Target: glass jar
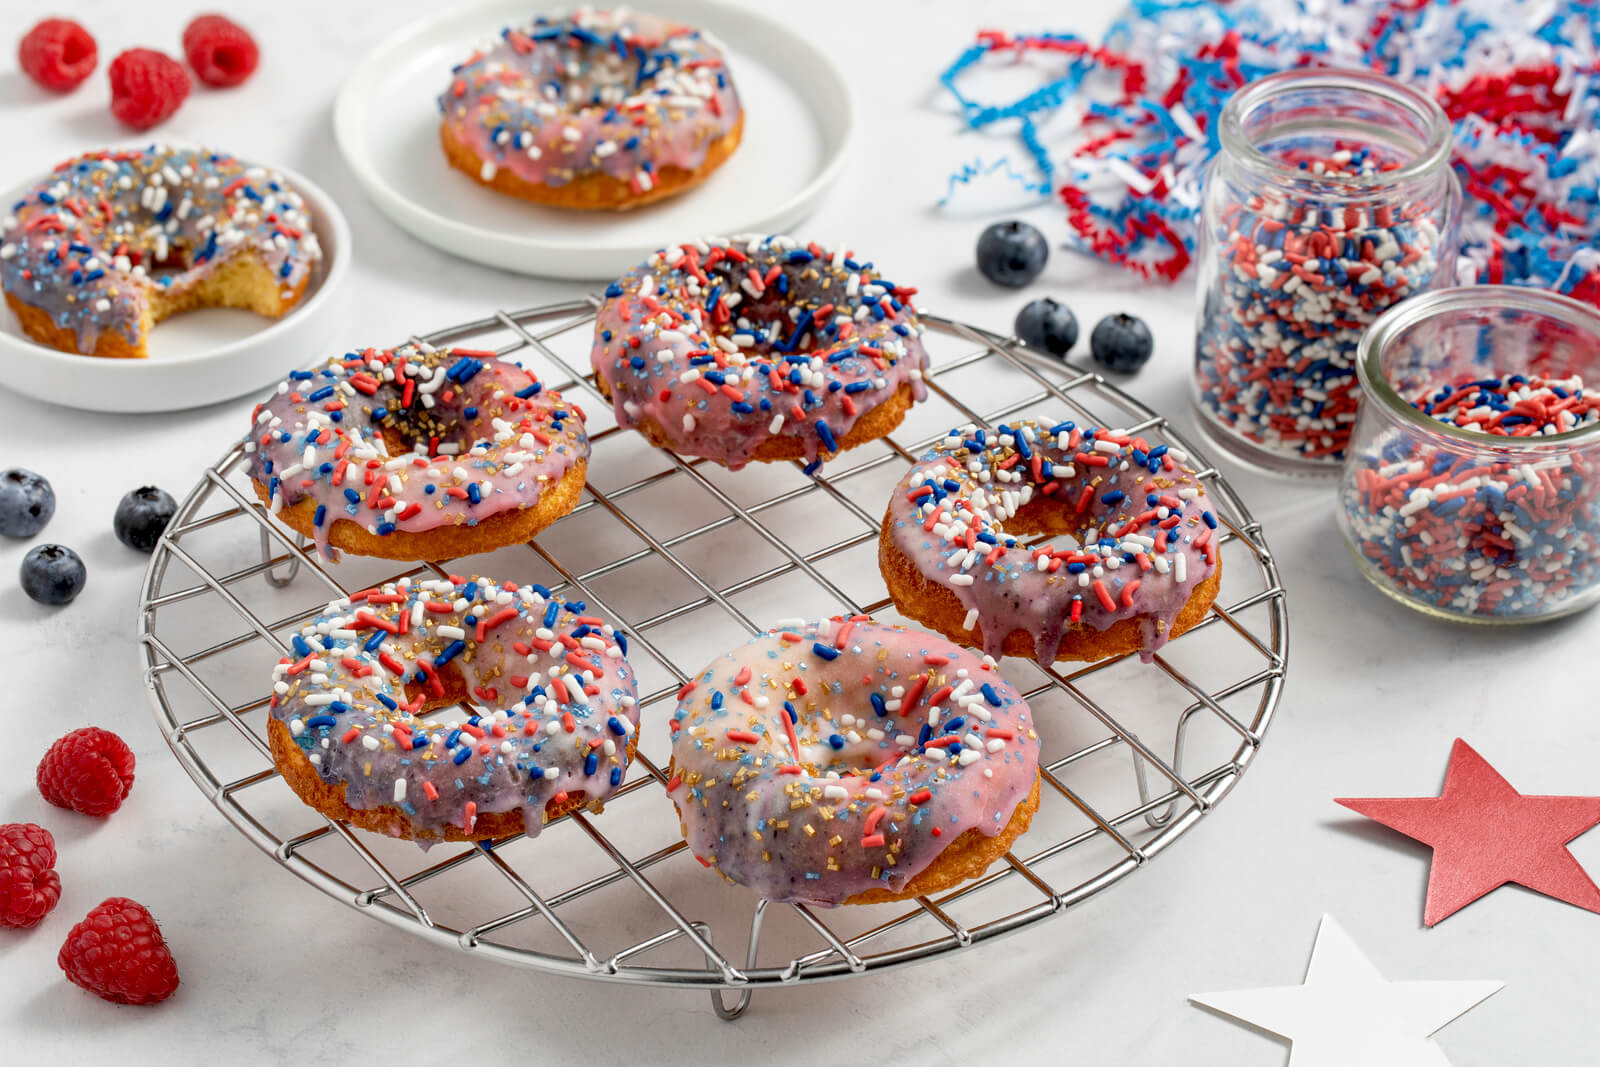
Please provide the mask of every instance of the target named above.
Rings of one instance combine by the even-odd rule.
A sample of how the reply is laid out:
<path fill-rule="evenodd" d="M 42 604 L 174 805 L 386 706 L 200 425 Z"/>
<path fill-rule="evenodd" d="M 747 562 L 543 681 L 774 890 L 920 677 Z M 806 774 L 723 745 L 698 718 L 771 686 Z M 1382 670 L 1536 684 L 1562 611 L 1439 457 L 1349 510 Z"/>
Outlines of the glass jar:
<path fill-rule="evenodd" d="M 1356 416 L 1355 352 L 1363 332 L 1385 309 L 1415 294 L 1453 282 L 1461 192 L 1450 166 L 1452 130 L 1447 116 L 1429 95 L 1371 72 L 1310 69 L 1273 74 L 1246 85 L 1228 101 L 1219 120 L 1220 149 L 1206 176 L 1201 229 L 1194 399 L 1202 430 L 1220 449 L 1251 466 L 1282 474 L 1330 476 L 1338 472 Z"/>
<path fill-rule="evenodd" d="M 1364 336 L 1357 359 L 1363 400 L 1340 484 L 1339 520 L 1344 537 L 1363 574 L 1385 593 L 1428 614 L 1478 622 L 1531 622 L 1580 610 L 1600 596 L 1600 310 L 1547 291 L 1503 286 L 1472 286 L 1430 292 L 1385 313 Z"/>

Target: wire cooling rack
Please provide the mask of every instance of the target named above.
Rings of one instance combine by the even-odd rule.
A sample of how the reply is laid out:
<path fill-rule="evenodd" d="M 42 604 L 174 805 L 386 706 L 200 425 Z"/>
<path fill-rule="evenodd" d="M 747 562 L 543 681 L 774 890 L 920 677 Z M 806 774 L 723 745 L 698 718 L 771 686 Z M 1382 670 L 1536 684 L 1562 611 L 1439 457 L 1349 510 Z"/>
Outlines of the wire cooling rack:
<path fill-rule="evenodd" d="M 587 371 L 594 299 L 496 314 L 417 339 L 489 349 L 520 362 L 587 408 L 593 450 L 584 500 L 535 542 L 479 557 L 399 565 L 353 557 L 331 565 L 268 516 L 247 485 L 241 444 L 229 450 L 189 493 L 154 553 L 141 594 L 140 625 L 146 680 L 163 734 L 188 774 L 234 827 L 291 872 L 354 909 L 444 945 L 504 962 L 574 977 L 708 989 L 718 1015 L 731 1020 L 749 1006 L 752 990 L 869 973 L 969 949 L 1066 911 L 1145 866 L 1222 800 L 1252 760 L 1280 697 L 1287 664 L 1286 599 L 1260 527 L 1224 479 L 1163 419 L 1090 371 L 1032 355 L 1007 338 L 927 315 L 931 395 L 892 436 L 838 456 L 815 478 L 790 465 L 754 465 L 738 473 L 651 447 L 640 435 L 619 430 Z M 1026 835 L 981 878 L 933 898 L 833 910 L 761 902 L 698 866 L 683 844 L 666 790 L 667 724 L 677 688 L 713 658 L 778 618 L 864 612 L 895 619 L 876 565 L 878 529 L 888 495 L 910 461 L 953 424 L 992 424 L 1033 413 L 1136 432 L 1194 454 L 1223 529 L 1221 594 L 1212 613 L 1146 663 L 1130 656 L 1064 670 L 1008 659 L 1001 668 L 1030 702 L 1044 740 L 1042 802 Z M 605 812 L 568 815 L 531 840 L 520 834 L 482 846 L 419 847 L 354 830 L 299 803 L 274 770 L 265 740 L 270 671 L 293 633 L 335 596 L 406 575 L 444 574 L 446 570 L 549 585 L 627 630 L 640 685 L 643 724 L 638 756 Z"/>

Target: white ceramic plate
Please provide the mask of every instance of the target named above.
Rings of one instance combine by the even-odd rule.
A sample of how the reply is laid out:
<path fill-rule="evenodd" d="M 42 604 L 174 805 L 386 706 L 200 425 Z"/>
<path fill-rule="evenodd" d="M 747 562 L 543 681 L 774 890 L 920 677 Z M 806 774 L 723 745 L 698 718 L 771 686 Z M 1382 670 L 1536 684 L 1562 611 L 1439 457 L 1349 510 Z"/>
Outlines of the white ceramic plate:
<path fill-rule="evenodd" d="M 742 143 L 727 162 L 696 188 L 656 204 L 620 214 L 543 208 L 487 189 L 449 166 L 438 143 L 438 99 L 453 66 L 508 25 L 525 23 L 538 6 L 528 0 L 499 0 L 465 10 L 449 10 L 401 29 L 355 66 L 341 88 L 334 112 L 335 133 L 344 158 L 379 209 L 414 236 L 447 252 L 503 269 L 551 277 L 593 280 L 616 277 L 665 244 L 710 233 L 782 232 L 810 213 L 842 168 L 855 118 L 849 83 L 827 55 L 811 40 L 748 6 L 736 7 L 710 0 L 647 0 L 638 6 L 708 31 L 726 47 L 730 69 L 747 114 Z"/>
<path fill-rule="evenodd" d="M 338 329 L 340 296 L 352 252 L 350 230 L 342 213 L 323 189 L 290 169 L 274 166 L 304 195 L 324 254 L 300 305 L 280 319 L 268 319 L 240 309 L 203 309 L 178 314 L 156 325 L 150 336 L 148 360 L 105 359 L 62 352 L 29 340 L 8 308 L 0 302 L 0 357 L 6 369 L 0 385 L 27 396 L 75 408 L 106 412 L 160 412 L 204 406 L 260 390 L 321 356 Z M 38 177 L 0 192 L 0 203 L 11 204 L 33 185 Z"/>

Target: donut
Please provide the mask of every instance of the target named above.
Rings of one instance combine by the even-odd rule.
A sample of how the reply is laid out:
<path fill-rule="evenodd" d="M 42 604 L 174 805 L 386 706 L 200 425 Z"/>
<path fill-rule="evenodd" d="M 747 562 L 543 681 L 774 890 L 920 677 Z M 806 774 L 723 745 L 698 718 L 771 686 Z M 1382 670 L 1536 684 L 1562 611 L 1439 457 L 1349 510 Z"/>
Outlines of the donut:
<path fill-rule="evenodd" d="M 856 616 L 813 623 L 788 621 L 717 659 L 682 688 L 673 718 L 668 793 L 677 808 L 685 841 L 702 863 L 769 900 L 825 905 L 878 903 L 939 892 L 983 873 L 1024 832 L 1039 802 L 1039 741 L 1027 703 L 994 669 L 993 662 L 933 635 Z"/>
<path fill-rule="evenodd" d="M 926 398 L 922 376 L 929 363 L 908 288 L 883 279 L 870 263 L 783 236 L 712 238 L 664 249 L 608 287 L 598 312 L 591 358 L 600 390 L 611 398 L 618 424 L 640 430 L 655 444 L 738 469 L 748 463 L 805 460 L 813 471 L 823 459 L 893 431 L 913 402 Z"/>
<path fill-rule="evenodd" d="M 1184 452 L 1115 430 L 1079 427 L 1071 421 L 1026 419 L 988 431 L 971 425 L 955 428 L 912 466 L 892 494 L 880 531 L 879 566 L 898 612 L 959 642 L 984 648 L 988 655 L 1030 657 L 1044 665 L 1056 660 L 1095 660 L 1136 651 L 1146 657 L 1203 618 L 1216 598 L 1220 576 L 1215 516 Z M 1037 542 L 1040 537 L 1067 537 L 1069 548 Z"/>
<path fill-rule="evenodd" d="M 528 541 L 575 506 L 584 487 L 589 446 L 582 412 L 518 365 L 483 351 L 410 344 L 391 350 L 364 349 L 333 358 L 317 371 L 294 371 L 254 413 L 245 446 L 252 485 L 272 514 L 331 556 L 334 549 L 395 560 L 455 558 Z"/>
<path fill-rule="evenodd" d="M 402 579 L 331 603 L 291 639 L 292 652 L 274 667 L 268 734 L 275 767 L 301 800 L 328 816 L 377 833 L 423 842 L 487 840 L 519 832 L 535 837 L 546 822 L 578 809 L 598 810 L 622 782 L 635 748 L 639 719 L 635 676 L 626 657 L 627 637 L 575 602 L 567 603 L 544 588 L 453 576 L 439 579 Z M 464 710 L 442 718 L 432 713 L 459 704 Z"/>
<path fill-rule="evenodd" d="M 678 194 L 702 182 L 729 157 L 742 139 L 743 111 L 719 45 L 704 32 L 657 16 L 620 11 L 582 10 L 558 17 L 537 16 L 530 25 L 502 29 L 500 39 L 455 66 L 450 84 L 440 96 L 440 140 L 448 162 L 483 185 L 510 196 L 557 207 L 596 210 L 623 210 Z"/>
<path fill-rule="evenodd" d="M 322 251 L 301 194 L 279 173 L 218 152 L 157 144 L 138 151 L 98 151 L 67 160 L 31 188 L 0 223 L 0 288 L 28 338 L 63 351 L 110 358 L 146 358 L 152 326 L 170 315 L 201 307 L 241 308 L 278 318 L 300 303 Z"/>

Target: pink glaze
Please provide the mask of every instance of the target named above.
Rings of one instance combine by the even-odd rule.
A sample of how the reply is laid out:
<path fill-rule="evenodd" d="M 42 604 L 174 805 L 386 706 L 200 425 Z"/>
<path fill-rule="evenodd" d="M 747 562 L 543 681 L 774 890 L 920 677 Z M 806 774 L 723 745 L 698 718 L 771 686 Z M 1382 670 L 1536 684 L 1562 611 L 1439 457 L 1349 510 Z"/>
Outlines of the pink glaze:
<path fill-rule="evenodd" d="M 474 526 L 491 516 L 536 506 L 545 491 L 590 453 L 582 412 L 517 365 L 484 352 L 408 345 L 391 351 L 369 349 L 334 358 L 318 371 L 294 372 L 255 413 L 248 443 L 251 477 L 268 487 L 273 512 L 309 497 L 320 508 L 315 526 L 317 546 L 326 553 L 333 522 L 352 520 L 379 537 L 398 531 L 421 532 L 457 525 Z"/>
<path fill-rule="evenodd" d="M 979 624 L 988 654 L 999 657 L 1005 638 L 1015 629 L 1030 634 L 1040 663 L 1056 660 L 1064 637 L 1078 628 L 1102 631 L 1127 618 L 1141 621 L 1146 655 L 1164 645 L 1191 592 L 1217 570 L 1216 521 L 1184 454 L 1120 432 L 1029 418 L 985 432 L 969 425 L 955 429 L 911 468 L 891 497 L 887 513 L 894 545 L 925 577 L 948 587 L 968 611 L 967 629 Z M 1028 548 L 1005 525 L 1018 509 L 1042 493 L 1079 526 L 1075 546 Z"/>
<path fill-rule="evenodd" d="M 785 237 L 746 235 L 729 239 L 711 238 L 664 249 L 608 287 L 597 317 L 592 364 L 610 392 L 618 424 L 634 428 L 646 419 L 662 428 L 674 450 L 738 469 L 748 463 L 762 444 L 776 436 L 798 438 L 811 464 L 838 452 L 837 444 L 862 417 L 909 384 L 917 401 L 927 397 L 921 376 L 929 361 L 910 297 L 917 291 L 883 279 L 870 263 Z"/>
<path fill-rule="evenodd" d="M 835 905 L 872 888 L 898 892 L 968 829 L 991 837 L 1001 832 L 1035 783 L 1040 745 L 1029 707 L 989 662 L 934 635 L 859 618 L 787 623 L 720 657 L 685 687 L 672 721 L 674 775 L 668 786 L 693 854 L 731 880 L 770 900 Z"/>
<path fill-rule="evenodd" d="M 557 186 L 597 173 L 628 182 L 638 194 L 649 190 L 664 165 L 693 170 L 705 160 L 710 145 L 733 130 L 743 113 L 719 46 L 703 32 L 655 16 L 618 11 L 582 10 L 554 20 L 539 15 L 529 26 L 503 29 L 500 40 L 455 67 L 451 84 L 438 98 L 446 131 L 484 161 L 482 176 L 486 182 L 502 167 L 529 183 Z"/>

